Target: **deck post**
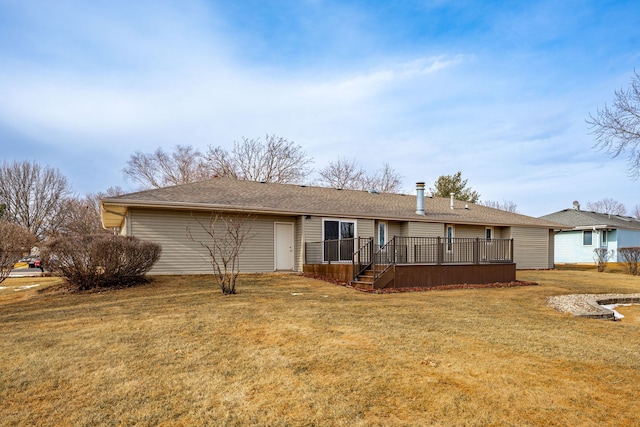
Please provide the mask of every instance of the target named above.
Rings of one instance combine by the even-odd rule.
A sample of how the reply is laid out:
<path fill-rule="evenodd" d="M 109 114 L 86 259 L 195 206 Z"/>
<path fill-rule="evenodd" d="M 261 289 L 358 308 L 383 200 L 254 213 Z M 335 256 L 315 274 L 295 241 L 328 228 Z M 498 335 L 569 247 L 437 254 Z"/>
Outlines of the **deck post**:
<path fill-rule="evenodd" d="M 396 264 L 397 260 L 396 262 L 396 237 L 394 234 L 393 243 L 392 248 L 393 246 L 392 258 L 393 264 Z"/>
<path fill-rule="evenodd" d="M 376 266 L 374 248 L 374 238 L 370 236 L 369 241 L 369 260 L 371 264 L 372 272 L 373 270 L 374 279 L 375 281 L 376 275 Z"/>
<path fill-rule="evenodd" d="M 514 260 L 514 245 L 513 238 L 511 238 L 510 241 L 510 260 L 513 264 Z"/>
<path fill-rule="evenodd" d="M 474 264 L 479 264 L 480 241 L 480 239 L 478 238 L 476 238 L 474 243 L 473 250 L 473 260 Z"/>
<path fill-rule="evenodd" d="M 444 257 L 444 247 L 442 241 L 442 239 L 439 235 L 437 238 L 437 256 L 436 263 L 437 265 L 441 265 L 443 261 Z"/>

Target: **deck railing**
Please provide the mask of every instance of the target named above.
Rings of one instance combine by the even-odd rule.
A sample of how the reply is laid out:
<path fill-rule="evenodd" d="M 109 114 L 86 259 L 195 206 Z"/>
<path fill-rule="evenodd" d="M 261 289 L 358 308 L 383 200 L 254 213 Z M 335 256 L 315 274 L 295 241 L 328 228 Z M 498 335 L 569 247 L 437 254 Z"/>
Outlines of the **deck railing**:
<path fill-rule="evenodd" d="M 407 237 L 395 236 L 386 246 L 391 253 L 385 256 L 392 257 L 395 264 L 449 264 L 453 263 L 466 264 L 493 263 L 513 263 L 513 239 L 458 238 L 432 237 Z"/>
<path fill-rule="evenodd" d="M 368 242 L 369 238 L 352 238 L 348 239 L 335 239 L 316 242 L 305 242 L 305 264 L 343 263 L 352 262 L 355 251 L 360 247 L 361 243 Z"/>
<path fill-rule="evenodd" d="M 459 238 L 433 237 L 409 237 L 395 236 L 385 245 L 381 247 L 375 244 L 373 238 L 362 238 L 331 240 L 327 240 L 319 242 L 307 242 L 305 246 L 305 264 L 340 263 L 352 262 L 354 266 L 354 273 L 361 273 L 365 269 L 376 265 L 382 268 L 395 264 L 446 264 L 513 263 L 513 239 Z"/>

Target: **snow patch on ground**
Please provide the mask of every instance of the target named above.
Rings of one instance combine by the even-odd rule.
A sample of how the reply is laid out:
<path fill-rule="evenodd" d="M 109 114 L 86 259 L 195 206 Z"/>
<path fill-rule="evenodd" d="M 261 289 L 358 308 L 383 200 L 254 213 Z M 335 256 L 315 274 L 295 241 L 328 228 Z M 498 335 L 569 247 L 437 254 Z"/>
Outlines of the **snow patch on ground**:
<path fill-rule="evenodd" d="M 614 312 L 615 319 L 621 319 L 625 317 L 625 316 L 616 311 L 615 308 L 619 306 L 630 306 L 633 304 L 609 304 L 605 305 L 601 305 L 601 307 L 608 309 Z"/>

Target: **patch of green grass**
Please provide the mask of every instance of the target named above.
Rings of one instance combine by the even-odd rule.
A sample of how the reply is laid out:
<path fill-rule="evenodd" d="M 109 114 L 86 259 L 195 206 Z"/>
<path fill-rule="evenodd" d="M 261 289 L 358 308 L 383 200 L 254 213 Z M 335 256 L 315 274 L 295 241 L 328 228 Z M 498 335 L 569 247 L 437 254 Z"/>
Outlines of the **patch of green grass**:
<path fill-rule="evenodd" d="M 541 286 L 374 295 L 295 275 L 241 275 L 237 296 L 223 296 L 210 278 L 202 276 L 157 277 L 147 286 L 100 293 L 73 294 L 31 291 L 27 298 L 0 300 L 1 343 L 0 412 L 7 425 L 389 425 L 634 425 L 640 405 L 636 395 L 639 381 L 640 324 L 575 318 L 546 307 L 546 296 L 574 293 L 640 292 L 640 278 L 622 274 L 567 270 L 518 272 L 518 280 L 537 281 Z"/>

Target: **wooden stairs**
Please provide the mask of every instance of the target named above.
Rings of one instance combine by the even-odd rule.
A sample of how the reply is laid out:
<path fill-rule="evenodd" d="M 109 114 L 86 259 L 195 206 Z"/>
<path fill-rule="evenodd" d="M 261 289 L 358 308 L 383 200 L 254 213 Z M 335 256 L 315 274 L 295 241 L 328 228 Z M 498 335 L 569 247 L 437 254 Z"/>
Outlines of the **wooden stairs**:
<path fill-rule="evenodd" d="M 381 289 L 387 287 L 393 287 L 394 278 L 395 272 L 393 268 L 388 270 L 376 280 L 373 269 L 368 268 L 356 277 L 356 279 L 351 281 L 351 285 L 358 288 L 370 290 L 377 289 Z M 376 265 L 376 270 L 380 273 L 385 267 Z"/>

